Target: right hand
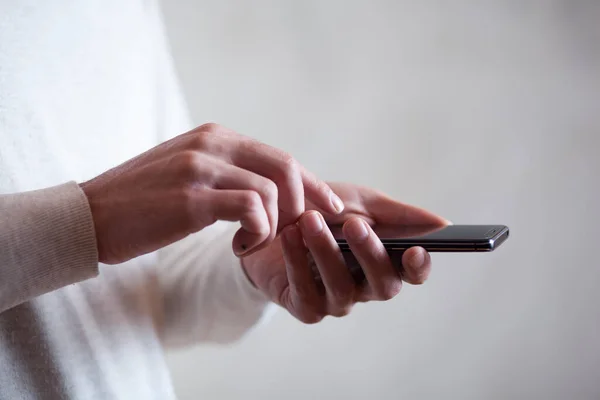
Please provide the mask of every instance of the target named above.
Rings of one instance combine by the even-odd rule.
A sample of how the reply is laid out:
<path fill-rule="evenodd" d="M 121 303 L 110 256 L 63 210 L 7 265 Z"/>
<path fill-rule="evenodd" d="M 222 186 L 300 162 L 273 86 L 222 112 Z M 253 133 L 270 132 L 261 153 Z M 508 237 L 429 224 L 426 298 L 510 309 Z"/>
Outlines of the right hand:
<path fill-rule="evenodd" d="M 296 221 L 305 210 L 305 198 L 326 211 L 336 214 L 342 211 L 343 204 L 326 183 L 316 178 L 287 153 L 238 134 L 215 124 L 206 124 L 160 145 L 91 180 L 80 185 L 89 200 L 95 226 L 100 263 L 116 264 L 156 250 L 181 239 L 210 225 L 218 220 L 241 221 L 241 227 L 233 238 L 233 250 L 239 256 L 248 255 L 271 243 L 280 229 Z"/>

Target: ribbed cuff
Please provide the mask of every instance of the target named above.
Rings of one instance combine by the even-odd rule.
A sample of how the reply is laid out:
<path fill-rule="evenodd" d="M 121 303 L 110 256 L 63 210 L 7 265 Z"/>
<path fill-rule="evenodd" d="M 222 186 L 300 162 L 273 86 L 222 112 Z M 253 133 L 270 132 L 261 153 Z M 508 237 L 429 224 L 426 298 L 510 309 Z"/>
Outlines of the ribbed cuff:
<path fill-rule="evenodd" d="M 59 186 L 28 192 L 0 196 L 0 312 L 35 297 L 68 285 L 96 276 L 98 272 L 98 255 L 92 215 L 87 198 L 77 183 L 69 182 Z"/>

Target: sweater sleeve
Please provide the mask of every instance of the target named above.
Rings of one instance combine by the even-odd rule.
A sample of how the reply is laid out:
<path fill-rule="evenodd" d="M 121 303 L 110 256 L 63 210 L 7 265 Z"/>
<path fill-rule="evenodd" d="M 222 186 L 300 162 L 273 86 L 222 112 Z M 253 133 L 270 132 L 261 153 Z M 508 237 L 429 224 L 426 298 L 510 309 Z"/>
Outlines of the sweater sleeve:
<path fill-rule="evenodd" d="M 164 302 L 164 325 L 163 339 L 166 346 L 173 347 L 187 346 L 201 342 L 226 343 L 237 340 L 253 328 L 269 319 L 277 307 L 252 285 L 244 272 L 239 259 L 233 254 L 231 243 L 236 228 L 233 223 L 217 222 L 211 226 L 172 245 L 158 251 L 158 275 Z"/>
<path fill-rule="evenodd" d="M 164 312 L 161 323 L 164 344 L 173 348 L 205 341 L 225 343 L 238 339 L 259 323 L 266 321 L 276 306 L 268 301 L 249 281 L 245 275 L 239 260 L 233 253 L 231 243 L 237 224 L 218 222 L 197 233 L 158 251 L 158 264 L 155 272 L 159 280 Z M 157 54 L 156 60 L 153 64 L 157 74 L 157 88 L 159 103 L 157 107 L 161 112 L 156 115 L 158 139 L 162 142 L 187 131 L 193 126 L 175 69 L 160 12 L 156 12 L 156 29 L 154 38 Z"/>
<path fill-rule="evenodd" d="M 79 186 L 74 181 L 61 185 L 41 190 L 12 194 L 0 194 L 0 313 L 33 298 L 71 284 L 96 276 L 98 272 L 98 258 L 93 220 L 87 199 Z"/>

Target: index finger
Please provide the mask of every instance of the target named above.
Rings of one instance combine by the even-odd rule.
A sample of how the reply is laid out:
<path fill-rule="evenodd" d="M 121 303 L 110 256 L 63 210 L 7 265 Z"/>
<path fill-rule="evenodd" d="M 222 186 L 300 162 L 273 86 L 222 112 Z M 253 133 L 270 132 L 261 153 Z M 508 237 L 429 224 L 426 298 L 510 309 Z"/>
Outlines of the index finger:
<path fill-rule="evenodd" d="M 300 171 L 305 193 L 305 197 L 320 209 L 327 211 L 333 214 L 340 214 L 344 209 L 344 204 L 341 200 L 326 183 L 318 178 L 311 172 L 302 166 L 300 166 Z"/>
<path fill-rule="evenodd" d="M 296 221 L 305 210 L 305 198 L 324 210 L 332 214 L 339 214 L 343 209 L 343 203 L 326 183 L 318 178 L 284 151 L 253 140 L 242 140 L 231 159 L 235 165 L 269 178 L 277 184 L 279 197 L 278 202 L 280 214 L 280 228 Z"/>

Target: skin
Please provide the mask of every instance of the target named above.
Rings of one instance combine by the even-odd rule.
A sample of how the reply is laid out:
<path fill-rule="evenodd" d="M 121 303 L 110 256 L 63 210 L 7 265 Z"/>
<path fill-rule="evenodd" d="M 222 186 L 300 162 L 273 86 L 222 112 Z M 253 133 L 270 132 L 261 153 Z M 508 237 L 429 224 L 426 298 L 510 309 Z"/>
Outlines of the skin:
<path fill-rule="evenodd" d="M 446 226 L 449 222 L 441 217 L 419 208 L 398 202 L 375 190 L 346 183 L 329 184 L 347 206 L 341 214 L 333 215 L 308 202 L 306 211 L 296 224 L 289 225 L 271 245 L 254 254 L 244 258 L 242 263 L 250 280 L 274 302 L 285 308 L 295 317 L 305 323 L 317 323 L 327 316 L 341 317 L 348 314 L 356 302 L 381 301 L 392 299 L 400 292 L 403 282 L 420 285 L 428 278 L 431 268 L 431 257 L 421 248 L 410 248 L 398 259 L 391 259 L 369 225 L 388 224 Z M 357 283 L 329 229 L 326 224 L 343 224 L 344 233 L 355 257 L 364 272 L 365 281 Z M 316 280 L 309 264 L 309 252 L 316 263 L 321 279 Z"/>
<path fill-rule="evenodd" d="M 403 281 L 418 284 L 424 282 L 430 271 L 430 256 L 421 248 L 408 249 L 400 260 L 391 260 L 369 225 L 379 223 L 413 225 L 446 225 L 447 221 L 427 211 L 398 202 L 375 190 L 348 184 L 328 184 L 320 180 L 302 166 L 289 154 L 215 124 L 205 124 L 160 145 L 80 185 L 89 200 L 95 227 L 99 261 L 108 264 L 117 264 L 169 245 L 220 220 L 238 221 L 242 224 L 232 240 L 233 251 L 241 258 L 246 274 L 255 286 L 301 321 L 308 323 L 318 322 L 327 315 L 345 316 L 356 302 L 391 299 L 399 293 Z M 344 259 L 326 223 L 345 224 L 343 228 L 355 259 Z M 363 268 L 365 281 L 358 283 L 348 270 L 348 264 Z M 318 274 L 316 278 L 309 262 L 310 256 L 314 259 Z"/>
<path fill-rule="evenodd" d="M 250 254 L 273 241 L 280 227 L 296 221 L 305 210 L 305 198 L 334 214 L 343 210 L 343 204 L 326 183 L 320 180 L 302 166 L 289 154 L 215 124 L 206 124 L 160 145 L 80 185 L 88 198 L 94 220 L 100 263 L 116 264 L 153 251 L 179 240 L 212 224 L 218 220 L 239 221 L 242 226 L 233 239 L 233 250 L 238 256 Z"/>

